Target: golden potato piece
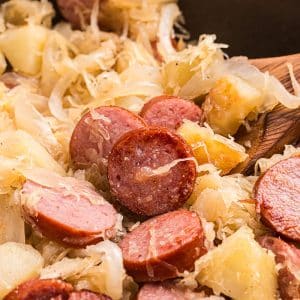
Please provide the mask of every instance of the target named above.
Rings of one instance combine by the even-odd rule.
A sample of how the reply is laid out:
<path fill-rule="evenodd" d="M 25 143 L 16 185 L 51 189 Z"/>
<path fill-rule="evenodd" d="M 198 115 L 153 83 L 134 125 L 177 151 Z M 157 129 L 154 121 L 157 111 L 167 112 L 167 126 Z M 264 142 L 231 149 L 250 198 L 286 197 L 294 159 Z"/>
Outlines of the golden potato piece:
<path fill-rule="evenodd" d="M 190 144 L 193 149 L 194 156 L 195 156 L 199 164 L 210 163 L 214 164 L 218 169 L 222 170 L 222 174 L 226 174 L 232 169 L 247 158 L 247 155 L 245 151 L 244 147 L 236 143 L 232 140 L 224 137 L 220 135 L 214 133 L 210 128 L 206 127 L 201 127 L 196 123 L 186 120 L 182 126 L 178 129 L 178 133 Z"/>
<path fill-rule="evenodd" d="M 179 63 L 175 61 L 172 61 L 165 65 L 163 69 L 163 83 L 166 88 L 165 91 L 166 93 L 171 95 L 175 93 L 176 95 L 176 90 L 180 89 L 195 73 L 196 72 L 191 70 L 197 65 L 194 61 L 193 65 L 186 62 L 183 62 Z M 199 64 L 199 60 L 195 60 L 198 62 Z"/>
<path fill-rule="evenodd" d="M 216 294 L 222 293 L 236 300 L 254 300 L 252 299 L 268 300 L 277 299 L 276 295 L 277 289 L 277 279 L 274 256 L 268 253 L 254 240 L 254 236 L 251 230 L 247 227 L 243 227 L 229 237 L 219 246 L 200 258 L 196 263 L 196 272 L 198 272 L 197 279 L 199 283 L 207 286 L 213 289 Z"/>
<path fill-rule="evenodd" d="M 15 71 L 23 73 L 27 75 L 35 75 L 39 72 L 41 68 L 42 58 L 42 53 L 48 34 L 48 30 L 44 27 L 32 25 L 28 25 L 20 27 L 14 28 L 6 31 L 0 35 L 0 48 L 12 66 Z"/>
<path fill-rule="evenodd" d="M 251 112 L 258 112 L 263 100 L 260 92 L 255 88 L 251 86 L 245 81 L 237 77 L 231 75 L 220 79 L 210 91 L 205 101 L 203 106 L 206 118 L 209 124 L 216 133 L 224 135 L 235 134 L 240 126 Z"/>

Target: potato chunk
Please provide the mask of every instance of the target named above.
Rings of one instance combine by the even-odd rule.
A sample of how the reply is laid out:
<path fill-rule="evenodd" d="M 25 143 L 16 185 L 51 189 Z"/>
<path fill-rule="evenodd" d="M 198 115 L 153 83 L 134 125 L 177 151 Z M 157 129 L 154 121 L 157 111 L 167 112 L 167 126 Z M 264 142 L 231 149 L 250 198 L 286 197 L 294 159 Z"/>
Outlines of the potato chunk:
<path fill-rule="evenodd" d="M 163 74 L 164 86 L 166 86 L 166 90 L 164 91 L 168 94 L 172 94 L 175 93 L 176 95 L 176 90 L 180 89 L 195 73 L 196 72 L 191 70 L 196 67 L 199 62 L 198 60 L 196 64 L 195 62 L 191 64 L 184 62 L 179 63 L 175 61 L 172 61 L 165 65 L 163 69 Z"/>
<path fill-rule="evenodd" d="M 0 198 L 0 244 L 11 241 L 16 242 L 25 243 L 25 228 L 23 219 L 21 215 L 21 211 L 20 207 L 16 202 L 13 195 L 11 196 L 5 195 L 1 195 Z"/>
<path fill-rule="evenodd" d="M 31 135 L 26 132 L 22 130 L 17 130 L 15 131 L 8 131 L 0 133 L 0 156 L 6 157 L 17 162 L 21 161 L 20 165 L 24 166 L 24 168 L 37 167 L 42 168 L 46 168 L 60 174 L 65 174 L 63 169 L 40 143 L 37 142 Z"/>
<path fill-rule="evenodd" d="M 193 149 L 193 152 L 199 164 L 207 163 L 211 163 L 217 167 L 218 169 L 222 170 L 222 174 L 226 174 L 237 165 L 241 162 L 245 160 L 247 157 L 244 147 L 240 145 L 229 139 L 214 133 L 210 128 L 205 127 L 201 127 L 196 123 L 186 120 L 182 126 L 178 129 L 178 133 L 190 144 Z"/>
<path fill-rule="evenodd" d="M 0 48 L 6 57 L 13 67 L 16 72 L 20 72 L 29 75 L 35 75 L 39 72 L 41 68 L 42 58 L 42 53 L 48 34 L 48 32 L 46 28 L 40 26 L 30 25 L 20 27 L 11 29 L 6 31 L 0 35 Z"/>
<path fill-rule="evenodd" d="M 243 227 L 228 238 L 219 246 L 200 258 L 196 263 L 196 272 L 198 272 L 197 279 L 199 283 L 212 288 L 216 294 L 222 293 L 237 300 L 254 300 L 252 299 L 269 300 L 276 299 L 277 281 L 274 256 L 268 253 L 254 240 L 254 236 L 251 230 L 247 227 Z"/>
<path fill-rule="evenodd" d="M 48 151 L 29 134 L 21 130 L 13 131 L 0 132 L 0 157 L 1 161 L 0 170 L 0 193 L 4 194 L 11 192 L 12 189 L 20 187 L 24 180 L 23 171 L 33 168 L 45 168 L 63 175 L 65 172 L 62 166 L 50 155 Z"/>
<path fill-rule="evenodd" d="M 224 77 L 217 81 L 215 85 L 209 93 L 204 103 L 204 111 L 208 122 L 215 132 L 223 135 L 234 134 L 236 133 L 239 127 L 251 112 L 257 112 L 263 101 L 261 93 L 255 88 L 251 86 L 245 81 L 237 77 L 229 75 L 231 76 Z"/>
<path fill-rule="evenodd" d="M 13 242 L 9 242 L 4 244 L 0 245 L 0 299 L 1 299 L 18 285 L 27 280 L 38 277 L 43 265 L 43 259 L 39 252 L 32 247 L 33 246 Z"/>
<path fill-rule="evenodd" d="M 209 92 L 215 80 L 216 76 L 215 68 L 219 69 L 224 61 L 224 56 L 221 50 L 225 45 L 215 43 L 216 36 L 212 35 L 202 35 L 199 40 L 198 45 L 190 46 L 169 56 L 166 62 L 162 67 L 162 72 L 164 92 L 171 95 L 177 95 L 186 99 L 193 99 L 200 98 Z"/>

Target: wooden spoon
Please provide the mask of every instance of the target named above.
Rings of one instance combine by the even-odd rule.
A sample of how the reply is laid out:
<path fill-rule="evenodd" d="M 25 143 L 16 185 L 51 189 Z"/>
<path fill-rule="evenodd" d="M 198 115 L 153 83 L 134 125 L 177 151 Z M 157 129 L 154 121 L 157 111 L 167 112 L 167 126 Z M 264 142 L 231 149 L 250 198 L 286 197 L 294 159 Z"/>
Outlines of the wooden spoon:
<path fill-rule="evenodd" d="M 296 109 L 288 109 L 279 103 L 271 112 L 261 114 L 257 120 L 251 124 L 251 130 L 248 132 L 245 127 L 241 127 L 236 135 L 236 141 L 241 144 L 246 144 L 250 142 L 250 147 L 247 151 L 249 156 L 247 160 L 237 166 L 232 172 L 233 173 L 239 172 L 248 175 L 252 173 L 255 163 L 259 158 L 264 157 L 268 158 L 274 154 L 282 152 L 285 144 L 293 144 L 300 140 L 300 108 Z M 297 80 L 300 80 L 300 54 L 271 58 L 254 59 L 250 61 L 262 71 L 265 72 L 267 71 L 279 79 L 289 92 L 293 92 L 293 90 L 287 66 L 287 63 L 291 63 L 293 66 L 295 76 Z"/>

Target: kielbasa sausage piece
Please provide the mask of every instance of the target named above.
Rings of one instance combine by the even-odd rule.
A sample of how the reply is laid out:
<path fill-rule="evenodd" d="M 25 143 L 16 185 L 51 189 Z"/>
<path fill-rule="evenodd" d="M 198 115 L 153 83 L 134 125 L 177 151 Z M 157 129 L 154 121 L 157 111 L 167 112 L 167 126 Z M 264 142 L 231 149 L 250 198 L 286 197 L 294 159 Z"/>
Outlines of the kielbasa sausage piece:
<path fill-rule="evenodd" d="M 63 281 L 55 279 L 33 279 L 35 280 L 30 280 L 20 285 L 15 289 L 7 295 L 5 296 L 3 300 L 49 300 L 56 297 L 56 296 L 60 296 L 62 300 L 67 300 L 69 293 L 73 291 L 72 285 Z"/>
<path fill-rule="evenodd" d="M 170 130 L 175 130 L 182 125 L 184 119 L 186 119 L 195 122 L 203 123 L 203 113 L 201 109 L 196 105 L 192 102 L 178 97 L 172 96 L 168 96 L 164 95 L 157 97 L 153 98 L 145 104 L 140 114 L 144 119 L 148 125 L 153 126 L 159 126 L 168 128 Z"/>
<path fill-rule="evenodd" d="M 11 89 L 19 85 L 20 84 L 20 80 L 22 77 L 22 76 L 14 72 L 6 72 L 0 76 L 0 81 L 4 83 L 7 88 Z"/>
<path fill-rule="evenodd" d="M 194 267 L 194 263 L 197 258 L 206 253 L 206 249 L 204 245 L 204 235 L 202 225 L 196 213 L 182 209 L 161 215 L 148 220 L 137 227 L 131 232 L 127 234 L 120 243 L 123 255 L 124 265 L 127 271 L 137 282 L 154 281 L 159 281 L 174 278 L 180 273 L 186 270 L 191 271 Z"/>
<path fill-rule="evenodd" d="M 150 216 L 156 215 L 180 208 L 186 201 L 190 195 L 194 186 L 196 175 L 196 166 L 192 156 L 192 151 L 183 139 L 177 135 L 163 128 L 142 128 L 128 133 L 121 138 L 113 148 L 108 161 L 108 174 L 109 182 L 112 194 L 117 198 L 119 202 L 133 212 L 139 215 Z"/>
<path fill-rule="evenodd" d="M 293 244 L 289 244 L 278 238 L 269 236 L 263 236 L 258 240 L 261 246 L 267 249 L 272 251 L 275 255 L 275 259 L 277 264 L 281 264 L 281 267 L 278 272 L 278 282 L 280 294 L 282 300 L 289 300 L 300 299 L 300 280 L 297 274 L 300 269 L 300 249 L 297 249 Z"/>
<path fill-rule="evenodd" d="M 96 293 L 89 291 L 85 290 L 81 290 L 83 291 L 72 292 L 69 297 L 68 300 L 111 300 L 111 298 L 105 295 Z"/>
<path fill-rule="evenodd" d="M 89 23 L 89 21 L 91 13 L 95 0 L 56 0 L 60 12 L 65 19 L 71 23 L 74 28 L 80 28 L 81 26 L 82 21 Z"/>
<path fill-rule="evenodd" d="M 263 222 L 278 233 L 290 239 L 300 242 L 300 171 L 300 156 L 294 156 L 279 162 L 266 171 L 259 179 L 256 184 L 254 189 L 254 193 L 257 204 L 257 210 L 261 215 Z"/>
<path fill-rule="evenodd" d="M 100 168 L 100 170 L 105 169 L 107 165 L 107 158 L 113 146 L 120 137 L 126 132 L 146 126 L 145 122 L 138 116 L 125 109 L 114 106 L 103 106 L 90 111 L 83 116 L 76 126 L 73 132 L 70 143 L 70 156 L 75 168 L 80 168 L 84 169 L 90 167 L 94 164 Z"/>
<path fill-rule="evenodd" d="M 143 286 L 140 290 L 137 297 L 137 300 L 153 300 L 157 299 L 168 300 L 181 300 L 185 299 L 185 296 L 183 292 L 173 287 L 162 284 L 152 283 L 148 283 Z"/>
<path fill-rule="evenodd" d="M 112 238 L 115 234 L 114 227 L 116 223 L 116 212 L 112 205 L 105 201 L 103 197 L 98 194 L 88 182 L 69 177 L 65 177 L 57 176 L 59 184 L 48 185 L 44 185 L 28 180 L 24 183 L 21 193 L 21 200 L 23 212 L 26 221 L 39 231 L 45 236 L 58 242 L 73 247 L 83 247 L 89 244 L 93 244 L 98 242 L 105 238 Z"/>

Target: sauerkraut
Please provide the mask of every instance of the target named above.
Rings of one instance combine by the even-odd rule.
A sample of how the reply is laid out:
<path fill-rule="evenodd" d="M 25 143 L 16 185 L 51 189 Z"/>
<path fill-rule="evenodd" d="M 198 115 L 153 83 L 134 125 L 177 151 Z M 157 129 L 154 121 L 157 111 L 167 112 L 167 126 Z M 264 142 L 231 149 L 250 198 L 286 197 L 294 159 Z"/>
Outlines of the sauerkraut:
<path fill-rule="evenodd" d="M 257 161 L 255 166 L 255 170 L 256 174 L 264 173 L 264 172 L 275 164 L 280 161 L 288 158 L 294 155 L 300 155 L 300 149 L 299 147 L 297 148 L 292 145 L 286 145 L 283 153 L 281 154 L 275 154 L 270 158 L 262 158 Z"/>
<path fill-rule="evenodd" d="M 222 293 L 234 299 L 261 299 L 269 300 L 277 298 L 276 263 L 275 265 L 274 255 L 266 253 L 254 239 L 254 235 L 248 227 L 243 227 L 227 239 L 220 245 L 203 256 L 196 262 L 196 266 L 194 274 L 188 276 L 195 276 L 197 281 L 212 288 L 216 294 Z"/>
<path fill-rule="evenodd" d="M 243 226 L 246 225 L 253 229 L 257 237 L 269 231 L 261 224 L 255 210 L 255 201 L 252 197 L 252 193 L 253 185 L 256 181 L 256 177 L 245 177 L 239 174 L 231 175 L 221 177 L 217 170 L 213 170 L 208 174 L 198 177 L 195 188 L 190 198 L 191 209 L 195 211 L 206 220 L 215 224 L 216 235 L 218 239 L 222 240 L 231 235 L 237 230 Z"/>
<path fill-rule="evenodd" d="M 193 150 L 193 153 L 197 160 L 199 164 L 211 163 L 221 170 L 223 174 L 227 174 L 236 166 L 247 158 L 247 154 L 245 152 L 245 148 L 237 143 L 235 143 L 233 139 L 223 137 L 223 136 L 214 133 L 214 132 L 206 123 L 204 127 L 201 127 L 196 123 L 186 120 L 183 125 L 179 128 L 177 132 L 190 144 Z"/>
<path fill-rule="evenodd" d="M 30 245 L 26 245 L 22 243 L 11 242 L 7 242 L 0 245 L 0 273 L 1 277 L 0 284 L 0 295 L 1 299 L 13 288 L 27 280 L 35 278 L 40 274 L 43 264 L 43 258 L 40 253 L 36 250 Z"/>
<path fill-rule="evenodd" d="M 85 249 L 79 250 L 74 250 L 68 254 L 72 257 L 65 257 L 58 261 L 45 267 L 41 272 L 41 278 L 61 278 L 70 282 L 80 289 L 87 289 L 107 294 L 113 299 L 119 299 L 122 297 L 123 283 L 125 276 L 125 272 L 123 266 L 122 256 L 120 248 L 115 243 L 108 241 L 104 241 L 95 245 L 89 246 Z"/>
<path fill-rule="evenodd" d="M 223 51 L 228 45 L 216 41 L 216 35 L 201 35 L 196 43 L 187 43 L 188 34 L 183 25 L 184 20 L 176 0 L 117 0 L 97 1 L 87 10 L 90 17 L 86 19 L 83 14 L 80 22 L 82 30 L 75 29 L 67 22 L 54 22 L 55 10 L 49 1 L 11 0 L 1 4 L 0 19 L 0 75 L 0 80 L 0 299 L 20 283 L 31 278 L 60 278 L 70 282 L 78 289 L 86 289 L 107 294 L 113 299 L 130 299 L 137 293 L 138 285 L 124 271 L 122 253 L 117 243 L 126 233 L 139 224 L 131 215 L 118 215 L 117 236 L 113 241 L 106 240 L 82 249 L 72 249 L 45 238 L 33 228 L 28 227 L 25 236 L 25 225 L 22 217 L 19 191 L 26 180 L 41 182 L 47 186 L 59 184 L 63 176 L 71 176 L 96 183 L 91 170 L 73 170 L 70 163 L 69 144 L 74 127 L 83 114 L 103 105 L 117 105 L 138 114 L 149 99 L 164 94 L 178 96 L 202 105 L 207 123 L 203 127 L 188 120 L 177 131 L 193 149 L 194 157 L 177 160 L 154 169 L 144 168 L 137 176 L 142 180 L 157 174 L 165 176 L 169 170 L 182 161 L 191 160 L 197 163 L 198 175 L 195 188 L 185 207 L 196 212 L 201 219 L 206 238 L 205 243 L 208 253 L 196 262 L 194 272 L 181 274 L 185 278 L 179 283 L 192 290 L 200 284 L 212 288 L 216 296 L 206 297 L 202 299 L 221 299 L 220 293 L 235 299 L 275 299 L 276 289 L 276 271 L 273 257 L 265 252 L 255 241 L 256 237 L 268 232 L 256 213 L 252 192 L 257 176 L 244 176 L 240 174 L 227 174 L 248 157 L 245 148 L 235 142 L 231 135 L 236 133 L 240 125 L 256 118 L 261 113 L 270 111 L 279 103 L 288 108 L 300 108 L 300 87 L 293 73 L 292 66 L 288 66 L 295 95 L 289 93 L 276 78 L 267 73 L 263 73 L 249 63 L 248 58 L 229 58 Z M 269 159 L 263 158 L 257 161 L 255 175 L 263 173 L 276 162 L 300 152 L 299 148 L 288 145 L 283 154 L 277 154 Z M 98 191 L 110 201 L 114 201 L 107 192 Z"/>

